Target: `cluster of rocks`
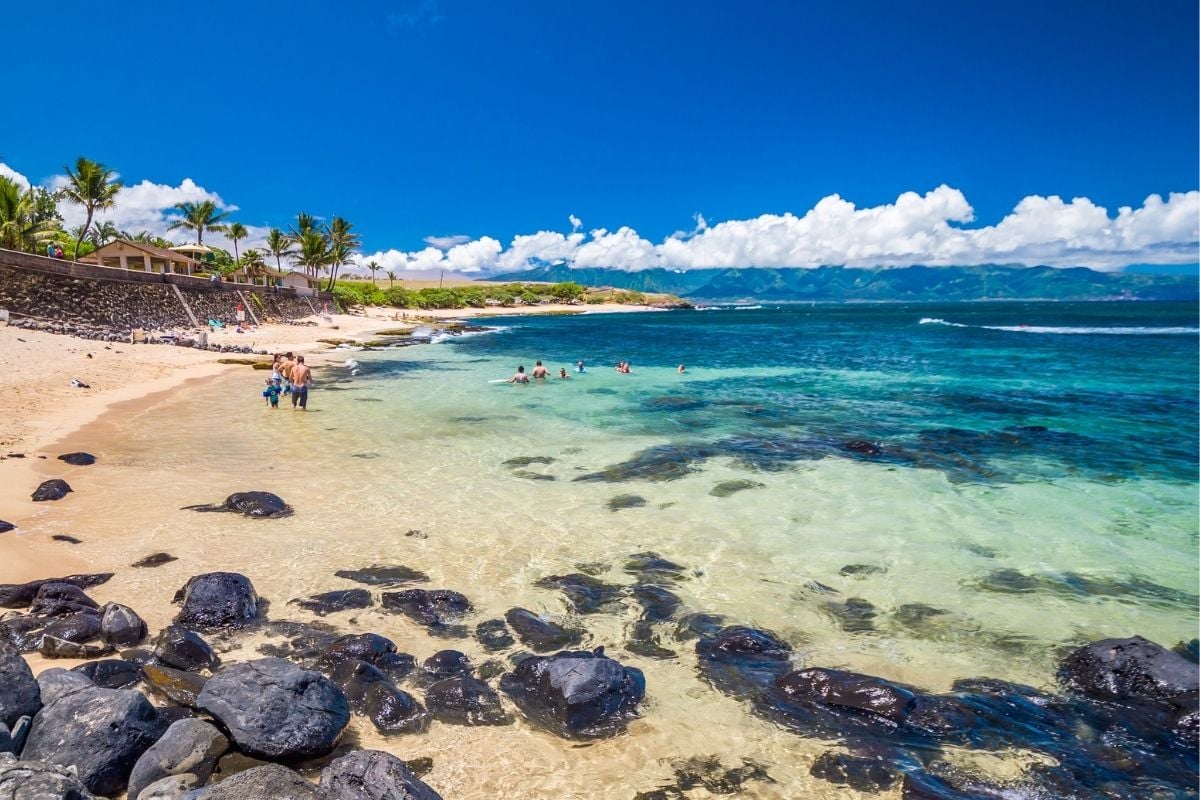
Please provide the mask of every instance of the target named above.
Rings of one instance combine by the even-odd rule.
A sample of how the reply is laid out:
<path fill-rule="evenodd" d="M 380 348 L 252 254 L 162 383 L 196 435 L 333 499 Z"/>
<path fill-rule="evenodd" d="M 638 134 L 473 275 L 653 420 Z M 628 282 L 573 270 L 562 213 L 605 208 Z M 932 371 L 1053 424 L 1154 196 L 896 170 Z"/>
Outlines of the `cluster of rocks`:
<path fill-rule="evenodd" d="M 116 329 L 69 322 L 59 322 L 29 319 L 10 320 L 10 327 L 72 336 L 78 338 L 106 342 L 129 343 L 131 338 L 130 329 Z M 180 337 L 149 333 L 143 343 L 198 348 L 198 340 L 190 337 Z M 263 349 L 255 349 L 249 345 L 227 344 L 210 342 L 204 349 L 213 352 L 268 355 L 268 351 Z"/>

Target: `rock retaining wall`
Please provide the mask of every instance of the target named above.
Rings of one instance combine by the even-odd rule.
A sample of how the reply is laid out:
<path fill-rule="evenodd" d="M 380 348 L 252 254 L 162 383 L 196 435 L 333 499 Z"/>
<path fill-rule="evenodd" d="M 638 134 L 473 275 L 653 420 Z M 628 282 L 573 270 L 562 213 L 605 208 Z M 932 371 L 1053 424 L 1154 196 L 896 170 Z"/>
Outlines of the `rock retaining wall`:
<path fill-rule="evenodd" d="M 7 309 L 14 319 L 29 318 L 63 324 L 105 329 L 125 335 L 135 327 L 154 329 L 193 327 L 180 295 L 200 322 L 215 318 L 228 324 L 236 324 L 236 307 L 244 299 L 253 315 L 261 321 L 291 322 L 307 317 L 331 299 L 325 294 L 309 299 L 292 290 L 255 287 L 225 283 L 213 285 L 199 279 L 173 275 L 161 276 L 74 263 L 0 250 L 0 309 Z"/>

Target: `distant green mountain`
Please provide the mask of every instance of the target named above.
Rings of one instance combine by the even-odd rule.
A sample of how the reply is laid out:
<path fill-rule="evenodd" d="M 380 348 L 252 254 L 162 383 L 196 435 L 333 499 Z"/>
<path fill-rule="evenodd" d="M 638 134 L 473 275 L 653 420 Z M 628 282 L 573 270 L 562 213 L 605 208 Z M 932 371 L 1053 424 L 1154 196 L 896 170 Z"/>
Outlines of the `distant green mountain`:
<path fill-rule="evenodd" d="M 814 301 L 943 301 L 997 299 L 1096 300 L 1117 299 L 1200 301 L 1200 279 L 1194 274 L 1110 273 L 1083 268 L 1024 267 L 993 265 L 962 267 L 912 267 L 867 269 L 826 266 L 812 269 L 703 269 L 676 271 L 658 268 L 638 271 L 596 268 L 574 269 L 562 263 L 488 278 L 495 281 L 574 281 L 584 285 L 673 294 L 695 300 Z"/>

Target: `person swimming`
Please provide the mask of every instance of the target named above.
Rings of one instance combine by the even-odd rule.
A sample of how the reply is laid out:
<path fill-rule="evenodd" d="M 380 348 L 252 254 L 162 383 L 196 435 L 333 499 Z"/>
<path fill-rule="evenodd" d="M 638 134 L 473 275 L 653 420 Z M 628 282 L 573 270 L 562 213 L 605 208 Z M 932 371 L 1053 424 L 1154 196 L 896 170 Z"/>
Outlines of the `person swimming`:
<path fill-rule="evenodd" d="M 677 369 L 677 373 L 682 374 L 686 373 L 686 369 L 685 365 L 681 363 L 681 364 L 678 365 Z"/>
<path fill-rule="evenodd" d="M 505 382 L 511 384 L 528 384 L 529 380 L 529 376 L 525 373 L 525 369 L 523 365 L 517 367 L 517 372 L 509 379 Z"/>
<path fill-rule="evenodd" d="M 559 379 L 568 379 L 571 377 L 567 373 L 566 368 L 560 368 Z"/>
<path fill-rule="evenodd" d="M 583 360 L 579 360 L 576 364 L 575 371 L 581 374 L 586 372 Z"/>
<path fill-rule="evenodd" d="M 546 379 L 549 375 L 548 370 L 543 365 L 541 360 L 538 360 L 535 365 L 532 375 L 533 379 Z"/>

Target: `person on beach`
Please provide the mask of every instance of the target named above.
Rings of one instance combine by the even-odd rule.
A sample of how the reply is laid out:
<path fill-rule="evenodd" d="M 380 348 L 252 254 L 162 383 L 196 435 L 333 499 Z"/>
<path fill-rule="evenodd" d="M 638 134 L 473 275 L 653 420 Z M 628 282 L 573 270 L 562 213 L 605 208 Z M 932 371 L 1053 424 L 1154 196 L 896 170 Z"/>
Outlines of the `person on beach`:
<path fill-rule="evenodd" d="M 55 251 L 56 245 L 52 242 L 47 244 L 46 253 L 47 257 L 55 258 Z"/>
<path fill-rule="evenodd" d="M 525 369 L 523 365 L 517 367 L 517 372 L 509 379 L 505 382 L 511 384 L 529 384 L 529 376 L 525 373 Z"/>
<path fill-rule="evenodd" d="M 282 375 L 280 371 L 282 360 L 282 354 L 278 353 L 274 353 L 271 370 L 272 370 L 272 379 L 282 382 Z"/>
<path fill-rule="evenodd" d="M 566 368 L 560 368 L 559 379 L 568 379 L 571 377 L 567 373 Z"/>
<path fill-rule="evenodd" d="M 576 364 L 575 371 L 581 374 L 586 373 L 586 371 L 583 360 L 579 360 Z"/>
<path fill-rule="evenodd" d="M 277 409 L 280 395 L 282 394 L 280 383 L 280 378 L 266 378 L 266 387 L 262 394 L 266 401 L 272 409 Z"/>
<path fill-rule="evenodd" d="M 291 352 L 287 352 L 279 366 L 279 372 L 283 379 L 283 393 L 287 395 L 292 393 L 292 371 L 295 365 L 294 357 Z"/>
<path fill-rule="evenodd" d="M 546 379 L 548 376 L 548 370 L 543 365 L 541 360 L 538 360 L 535 365 L 532 375 L 533 379 Z"/>
<path fill-rule="evenodd" d="M 54 245 L 54 257 L 58 259 L 64 259 L 65 255 L 61 245 Z"/>
<path fill-rule="evenodd" d="M 298 407 L 303 411 L 307 411 L 307 403 L 308 391 L 311 384 L 311 369 L 305 364 L 303 356 L 297 356 L 295 365 L 291 369 L 292 397 L 293 411 Z"/>

